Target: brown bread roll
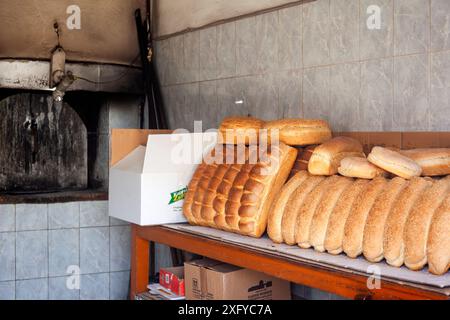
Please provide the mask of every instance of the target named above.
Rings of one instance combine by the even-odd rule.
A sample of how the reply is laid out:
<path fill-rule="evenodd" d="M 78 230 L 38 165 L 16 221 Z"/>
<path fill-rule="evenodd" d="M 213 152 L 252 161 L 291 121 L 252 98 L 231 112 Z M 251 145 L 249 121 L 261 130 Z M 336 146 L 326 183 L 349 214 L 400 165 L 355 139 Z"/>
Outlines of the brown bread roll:
<path fill-rule="evenodd" d="M 325 239 L 324 245 L 327 252 L 337 255 L 343 252 L 342 244 L 343 244 L 345 225 L 352 208 L 358 198 L 359 199 L 360 194 L 364 192 L 368 186 L 370 180 L 363 180 L 359 179 L 352 183 L 342 194 L 330 216 Z"/>
<path fill-rule="evenodd" d="M 353 138 L 345 137 L 338 137 L 324 143 L 316 148 L 315 149 L 308 163 L 308 169 L 311 174 L 316 175 L 332 176 L 338 173 L 338 168 L 342 159 L 349 157 L 365 157 L 361 143 Z"/>
<path fill-rule="evenodd" d="M 405 179 L 410 179 L 414 177 L 418 177 L 421 175 L 422 171 L 421 167 L 415 162 L 409 158 L 404 156 L 398 152 L 390 150 L 386 148 L 378 147 L 374 147 L 368 157 L 368 160 L 373 164 L 387 171 Z"/>
<path fill-rule="evenodd" d="M 337 182 L 330 186 L 330 188 L 326 191 L 317 208 L 312 219 L 310 230 L 309 241 L 316 251 L 323 252 L 325 251 L 324 243 L 330 216 L 342 194 L 352 183 L 354 179 L 341 177 Z"/>
<path fill-rule="evenodd" d="M 450 148 L 424 148 L 420 149 L 405 150 L 400 151 L 401 154 L 415 161 L 422 169 L 422 176 L 435 176 L 450 175 Z"/>
<path fill-rule="evenodd" d="M 356 200 L 346 222 L 344 233 L 343 246 L 344 251 L 349 257 L 354 258 L 358 257 L 363 251 L 363 241 L 365 224 L 369 213 L 375 202 L 387 185 L 387 179 L 379 177 L 370 182 L 366 189 Z"/>
<path fill-rule="evenodd" d="M 437 275 L 443 275 L 449 270 L 450 264 L 450 195 L 447 195 L 441 206 L 436 211 L 432 219 L 428 241 L 428 251 L 427 255 L 430 272 Z"/>
<path fill-rule="evenodd" d="M 282 243 L 283 241 L 281 226 L 282 222 L 283 214 L 285 211 L 286 206 L 291 195 L 296 189 L 308 179 L 309 175 L 308 171 L 301 171 L 292 178 L 283 186 L 279 195 L 275 200 L 269 213 L 268 223 L 267 230 L 269 238 L 276 243 Z"/>
<path fill-rule="evenodd" d="M 383 251 L 384 231 L 387 218 L 401 193 L 407 185 L 409 183 L 402 178 L 396 177 L 389 182 L 386 188 L 374 204 L 368 216 L 364 231 L 363 248 L 363 253 L 366 259 L 371 262 L 379 262 L 384 258 Z"/>
<path fill-rule="evenodd" d="M 411 211 L 420 197 L 426 190 L 432 186 L 432 182 L 426 179 L 414 177 L 400 195 L 395 205 L 392 209 L 387 219 L 386 225 L 385 227 L 383 249 L 385 258 L 388 264 L 397 267 L 401 267 L 404 262 L 404 230 L 406 222 Z"/>
<path fill-rule="evenodd" d="M 427 189 L 419 199 L 413 208 L 409 216 L 405 226 L 404 238 L 405 246 L 405 265 L 412 270 L 420 270 L 427 264 L 427 244 L 431 222 L 434 214 L 450 191 L 450 176 L 448 178 L 436 181 L 431 188 Z"/>
<path fill-rule="evenodd" d="M 264 124 L 262 120 L 250 117 L 229 117 L 224 119 L 219 128 L 219 143 L 230 144 L 257 144 L 259 140 L 259 133 Z"/>
<path fill-rule="evenodd" d="M 272 134 L 275 130 L 279 132 L 279 141 L 288 145 L 297 146 L 302 146 L 320 144 L 332 138 L 331 131 L 327 122 L 322 120 L 298 119 L 284 119 L 280 120 L 270 121 L 264 124 L 263 129 L 267 129 L 268 141 L 270 141 Z"/>
<path fill-rule="evenodd" d="M 306 198 L 298 213 L 297 218 L 295 230 L 295 243 L 302 248 L 310 248 L 311 246 L 309 240 L 311 223 L 315 212 L 319 204 L 327 190 L 328 190 L 342 178 L 338 176 L 334 176 L 325 179 L 316 186 L 309 194 Z"/>
<path fill-rule="evenodd" d="M 339 174 L 348 177 L 366 179 L 373 179 L 376 177 L 381 176 L 386 177 L 388 172 L 370 163 L 366 158 L 358 157 L 349 157 L 343 159 L 340 163 L 338 170 Z"/>
<path fill-rule="evenodd" d="M 198 167 L 193 176 L 188 186 L 188 190 L 185 197 L 183 205 L 183 212 L 185 216 L 189 223 L 194 225 L 196 224 L 196 220 L 192 212 L 192 206 L 194 201 L 194 197 L 196 193 L 197 187 L 200 180 L 206 167 L 206 165 L 203 161 Z"/>
<path fill-rule="evenodd" d="M 324 177 L 310 176 L 308 173 L 309 178 L 305 181 L 293 192 L 288 201 L 282 217 L 282 221 L 281 228 L 283 241 L 287 244 L 292 245 L 296 244 L 295 238 L 296 226 L 297 217 L 302 206 L 305 200 L 309 194 L 320 182 L 324 180 Z"/>

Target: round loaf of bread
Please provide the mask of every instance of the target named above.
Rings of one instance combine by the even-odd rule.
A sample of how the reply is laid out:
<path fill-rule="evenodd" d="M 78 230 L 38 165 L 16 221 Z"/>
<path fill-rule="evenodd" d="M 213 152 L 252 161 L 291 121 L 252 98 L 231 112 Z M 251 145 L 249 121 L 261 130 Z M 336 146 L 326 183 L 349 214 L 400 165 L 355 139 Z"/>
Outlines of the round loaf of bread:
<path fill-rule="evenodd" d="M 405 179 L 410 179 L 414 177 L 419 177 L 422 172 L 422 168 L 414 161 L 398 152 L 394 151 L 381 147 L 374 147 L 368 157 L 368 160 L 373 164 L 387 171 Z"/>
<path fill-rule="evenodd" d="M 383 251 L 384 231 L 387 218 L 401 193 L 409 182 L 402 178 L 396 177 L 388 182 L 388 184 L 386 188 L 374 204 L 368 216 L 364 231 L 363 248 L 363 253 L 366 259 L 371 262 L 379 262 L 384 258 Z"/>
<path fill-rule="evenodd" d="M 283 241 L 282 232 L 281 228 L 283 215 L 289 199 L 292 193 L 309 178 L 309 173 L 306 171 L 301 171 L 288 181 L 282 188 L 280 193 L 272 205 L 269 215 L 268 219 L 268 223 L 267 230 L 269 238 L 276 243 L 282 243 Z"/>
<path fill-rule="evenodd" d="M 425 148 L 423 149 L 417 149 L 407 150 L 401 151 L 401 154 L 415 161 L 422 169 L 422 176 L 435 176 L 450 175 L 450 148 Z"/>
<path fill-rule="evenodd" d="M 277 130 L 279 135 L 279 141 L 291 146 L 302 146 L 319 144 L 331 139 L 332 136 L 330 128 L 327 122 L 323 120 L 297 119 L 281 119 L 283 120 L 278 120 L 266 122 L 262 128 L 267 130 L 268 137 L 268 141 L 272 140 L 272 135 L 276 135 Z"/>
<path fill-rule="evenodd" d="M 324 245 L 326 250 L 331 254 L 337 255 L 343 252 L 342 244 L 343 242 L 345 225 L 352 208 L 356 200 L 359 199 L 360 194 L 366 189 L 369 183 L 369 180 L 358 179 L 349 186 L 342 194 L 330 216 L 327 229 Z"/>
<path fill-rule="evenodd" d="M 376 166 L 369 162 L 366 158 L 358 157 L 348 157 L 341 160 L 340 165 L 338 169 L 339 174 L 348 177 L 366 179 L 373 179 L 379 176 L 386 176 L 388 172 Z"/>
<path fill-rule="evenodd" d="M 358 199 L 356 199 L 346 222 L 344 233 L 343 246 L 344 251 L 349 257 L 354 258 L 358 257 L 363 251 L 363 245 L 364 231 L 368 215 L 374 204 L 387 185 L 387 179 L 379 177 L 370 182 L 367 188 L 359 195 Z"/>
<path fill-rule="evenodd" d="M 436 181 L 431 188 L 427 189 L 419 199 L 413 208 L 409 216 L 405 226 L 404 238 L 405 246 L 405 265 L 412 270 L 420 270 L 427 264 L 427 244 L 431 222 L 435 212 L 443 202 L 445 198 L 450 191 L 450 176 L 448 178 Z"/>
<path fill-rule="evenodd" d="M 257 144 L 259 140 L 259 136 L 260 130 L 263 127 L 264 123 L 262 120 L 250 117 L 228 117 L 224 119 L 219 128 L 219 137 L 218 139 L 219 143 L 228 144 Z"/>
<path fill-rule="evenodd" d="M 365 157 L 361 143 L 353 138 L 347 137 L 336 137 L 315 148 L 315 149 L 308 163 L 308 169 L 311 174 L 316 175 L 320 175 L 331 176 L 337 174 L 342 159 L 349 157 Z"/>
<path fill-rule="evenodd" d="M 450 195 L 447 196 L 445 200 L 435 213 L 432 220 L 428 241 L 428 256 L 429 271 L 434 274 L 439 275 L 445 274 L 450 269 Z"/>
<path fill-rule="evenodd" d="M 388 264 L 397 267 L 401 267 L 404 262 L 404 229 L 410 213 L 415 206 L 418 200 L 427 189 L 432 186 L 433 183 L 427 179 L 414 177 L 409 183 L 407 187 L 403 190 L 391 211 L 387 219 L 384 235 L 384 241 L 383 246 L 384 256 Z"/>

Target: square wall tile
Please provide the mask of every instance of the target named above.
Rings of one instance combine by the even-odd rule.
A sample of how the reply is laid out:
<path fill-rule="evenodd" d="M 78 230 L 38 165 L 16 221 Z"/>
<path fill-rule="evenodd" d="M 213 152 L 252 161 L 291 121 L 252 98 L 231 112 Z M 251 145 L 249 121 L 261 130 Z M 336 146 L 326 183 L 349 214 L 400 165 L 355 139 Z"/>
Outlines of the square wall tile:
<path fill-rule="evenodd" d="M 435 51 L 438 50 L 446 50 L 450 49 L 450 1 L 446 0 L 431 0 L 431 50 Z"/>
<path fill-rule="evenodd" d="M 303 11 L 302 10 L 303 6 L 299 6 L 291 7 L 279 10 L 278 13 L 278 65 L 279 69 L 284 70 L 297 69 L 302 67 L 302 15 Z"/>
<path fill-rule="evenodd" d="M 431 56 L 431 76 L 430 119 L 430 130 L 435 131 L 448 131 L 450 127 L 450 51 L 444 51 L 446 52 L 433 53 Z"/>
<path fill-rule="evenodd" d="M 0 281 L 4 281 L 15 280 L 15 247 L 16 235 L 13 231 L 9 233 L 0 233 Z"/>
<path fill-rule="evenodd" d="M 217 86 L 217 81 L 207 81 L 199 83 L 199 111 L 201 115 L 201 119 L 203 122 L 203 128 L 206 129 L 214 128 L 218 128 L 219 124 L 222 119 L 218 119 L 218 109 Z"/>
<path fill-rule="evenodd" d="M 330 54 L 331 62 L 335 63 L 355 61 L 359 60 L 359 0 L 330 0 Z"/>
<path fill-rule="evenodd" d="M 48 286 L 48 278 L 44 278 L 40 279 L 36 279 L 24 280 L 16 281 L 16 300 L 48 300 L 49 293 Z"/>
<path fill-rule="evenodd" d="M 200 58 L 199 49 L 200 51 L 200 42 L 199 31 L 194 31 L 183 34 L 183 59 L 182 78 L 183 82 L 194 82 L 199 80 Z"/>
<path fill-rule="evenodd" d="M 317 66 L 329 64 L 330 60 L 330 0 L 318 0 L 303 5 L 303 63 L 304 67 Z"/>
<path fill-rule="evenodd" d="M 121 220 L 113 217 L 110 217 L 110 226 L 118 226 L 129 225 L 130 223 L 126 221 Z"/>
<path fill-rule="evenodd" d="M 25 232 L 17 232 L 16 237 L 16 279 L 30 279 L 48 277 L 48 231 L 27 231 Z"/>
<path fill-rule="evenodd" d="M 269 73 L 264 75 L 252 76 L 250 80 L 251 81 L 245 80 L 247 86 L 249 115 L 264 120 L 272 120 L 280 118 L 282 111 L 280 111 L 278 103 L 278 79 L 276 74 L 272 73 Z"/>
<path fill-rule="evenodd" d="M 170 63 L 170 44 L 169 39 L 155 41 L 155 60 L 158 77 L 160 82 L 163 86 L 169 84 L 169 76 L 171 64 Z"/>
<path fill-rule="evenodd" d="M 92 201 L 88 202 L 80 202 L 80 227 L 92 227 L 109 226 L 108 201 Z"/>
<path fill-rule="evenodd" d="M 258 74 L 276 71 L 278 67 L 278 11 L 269 12 L 269 13 L 261 14 L 256 16 L 256 54 L 256 71 Z"/>
<path fill-rule="evenodd" d="M 49 230 L 49 276 L 54 277 L 67 275 L 69 266 L 79 266 L 79 229 L 66 229 L 62 230 Z"/>
<path fill-rule="evenodd" d="M 0 282 L 0 301 L 9 300 L 15 300 L 15 281 L 9 281 L 5 282 Z"/>
<path fill-rule="evenodd" d="M 130 278 L 130 273 L 129 271 L 125 271 L 123 272 L 114 272 L 110 273 L 110 300 L 126 300 L 129 298 Z"/>
<path fill-rule="evenodd" d="M 200 68 L 199 81 L 215 79 L 217 78 L 217 27 L 211 27 L 209 28 L 200 30 Z"/>
<path fill-rule="evenodd" d="M 256 72 L 256 61 L 255 57 L 256 47 L 256 36 L 257 32 L 256 27 L 256 17 L 250 17 L 236 21 L 236 75 L 241 76 L 253 74 Z"/>
<path fill-rule="evenodd" d="M 48 219 L 49 229 L 58 229 L 75 228 L 79 228 L 80 222 L 80 202 L 70 202 L 68 203 L 57 203 L 48 205 Z"/>
<path fill-rule="evenodd" d="M 321 67 L 319 68 L 312 68 L 304 69 L 303 76 L 303 107 L 304 117 L 309 118 L 323 119 L 329 121 L 330 121 L 332 112 L 330 106 L 330 67 Z"/>
<path fill-rule="evenodd" d="M 237 23 L 233 22 L 222 24 L 217 26 L 217 78 L 225 78 L 235 76 L 236 72 L 236 24 Z"/>
<path fill-rule="evenodd" d="M 15 205 L 0 205 L 0 232 L 6 232 L 15 231 Z"/>
<path fill-rule="evenodd" d="M 279 100 L 280 118 L 303 118 L 302 93 L 302 84 L 303 70 L 292 70 L 290 71 L 285 71 L 281 72 L 277 75 L 278 79 L 278 94 Z"/>
<path fill-rule="evenodd" d="M 97 274 L 83 275 L 81 276 L 80 289 L 80 300 L 109 300 L 109 291 L 110 287 L 109 278 L 109 273 L 101 273 Z"/>
<path fill-rule="evenodd" d="M 395 0 L 394 5 L 394 28 L 395 32 L 394 37 L 394 55 L 402 55 L 420 53 L 424 53 L 428 51 L 430 40 L 430 0 Z"/>
<path fill-rule="evenodd" d="M 48 204 L 16 204 L 16 231 L 46 230 L 48 227 L 48 217 L 47 219 L 48 211 Z"/>
<path fill-rule="evenodd" d="M 130 265 L 131 237 L 131 226 L 121 226 L 117 227 L 110 227 L 110 271 L 124 271 L 130 269 Z"/>
<path fill-rule="evenodd" d="M 393 52 L 393 31 L 394 27 L 393 12 L 393 7 L 394 1 L 390 0 L 361 0 L 360 3 L 360 56 L 361 60 L 380 58 L 392 56 Z M 380 24 L 378 29 L 373 23 L 373 21 L 369 19 L 378 12 L 376 8 L 380 8 Z"/>
<path fill-rule="evenodd" d="M 105 227 L 103 228 L 84 228 L 80 229 L 80 266 L 82 274 L 93 273 L 109 272 L 109 253 L 110 249 L 109 242 L 109 227 Z"/>
<path fill-rule="evenodd" d="M 170 63 L 168 84 L 178 84 L 183 82 L 184 55 L 184 46 L 183 35 L 178 35 L 180 36 L 175 36 L 168 39 L 170 46 Z"/>
<path fill-rule="evenodd" d="M 80 289 L 72 288 L 72 284 L 69 277 L 58 277 L 54 278 L 49 278 L 49 300 L 79 300 L 80 296 Z M 81 288 L 81 281 L 80 286 Z"/>

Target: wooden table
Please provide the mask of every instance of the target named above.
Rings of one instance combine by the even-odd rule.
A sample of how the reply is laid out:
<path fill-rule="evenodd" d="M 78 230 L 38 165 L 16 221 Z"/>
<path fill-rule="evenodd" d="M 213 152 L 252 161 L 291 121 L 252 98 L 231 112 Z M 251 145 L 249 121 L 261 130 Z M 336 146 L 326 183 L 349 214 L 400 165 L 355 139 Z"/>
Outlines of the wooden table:
<path fill-rule="evenodd" d="M 352 299 L 438 299 L 442 300 L 449 299 L 446 295 L 437 292 L 383 280 L 381 282 L 381 289 L 369 290 L 366 285 L 368 277 L 316 266 L 268 253 L 254 251 L 237 245 L 222 242 L 184 232 L 163 227 L 142 227 L 132 224 L 131 282 L 130 299 L 134 299 L 135 295 L 147 290 L 149 275 L 149 241 L 163 244 L 213 259 L 261 272 L 299 284 L 329 292 Z"/>

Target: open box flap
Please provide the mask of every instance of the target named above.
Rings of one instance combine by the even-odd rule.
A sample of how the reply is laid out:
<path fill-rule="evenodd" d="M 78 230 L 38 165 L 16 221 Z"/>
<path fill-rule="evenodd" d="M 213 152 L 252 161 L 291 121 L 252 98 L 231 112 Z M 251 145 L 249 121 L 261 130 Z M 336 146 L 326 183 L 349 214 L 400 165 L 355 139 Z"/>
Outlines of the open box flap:
<path fill-rule="evenodd" d="M 207 133 L 198 133 L 149 135 L 143 168 L 143 173 L 151 173 L 172 172 L 183 173 L 194 164 L 200 164 L 204 155 L 212 149 L 217 144 L 217 132 L 211 132 Z"/>
<path fill-rule="evenodd" d="M 142 146 L 138 146 L 137 148 L 133 150 L 130 154 L 121 160 L 115 165 L 112 168 L 116 170 L 131 172 L 139 174 L 142 173 L 143 168 L 144 164 L 146 151 L 146 147 Z"/>

